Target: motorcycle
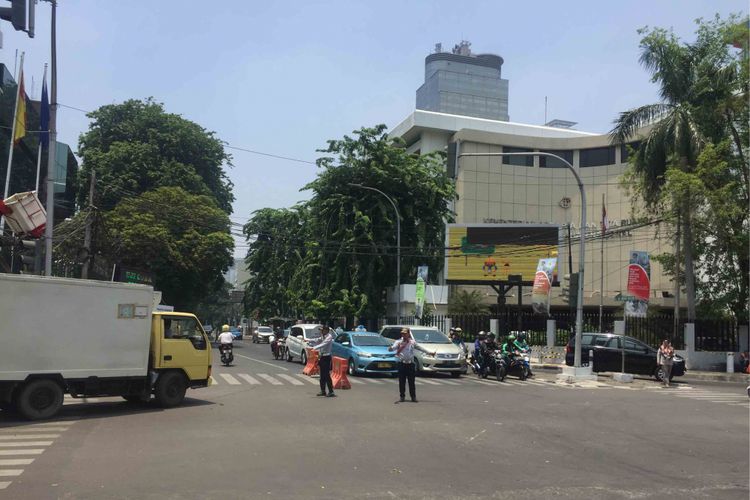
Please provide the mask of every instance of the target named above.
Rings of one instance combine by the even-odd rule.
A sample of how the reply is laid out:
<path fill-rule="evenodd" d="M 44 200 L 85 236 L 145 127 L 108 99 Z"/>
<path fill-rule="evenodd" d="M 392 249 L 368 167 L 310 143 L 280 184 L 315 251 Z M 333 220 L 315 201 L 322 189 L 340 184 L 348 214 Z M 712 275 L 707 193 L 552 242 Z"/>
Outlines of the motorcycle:
<path fill-rule="evenodd" d="M 487 357 L 478 363 L 478 367 L 476 371 L 478 377 L 482 378 L 486 378 L 493 373 L 497 373 L 498 365 L 497 367 L 498 356 L 499 350 L 495 350 L 484 355 Z"/>
<path fill-rule="evenodd" d="M 219 348 L 221 357 L 221 361 L 225 366 L 229 366 L 233 361 L 233 348 L 232 344 L 221 344 Z"/>
<path fill-rule="evenodd" d="M 507 369 L 507 374 L 517 375 L 522 382 L 529 377 L 531 372 L 530 367 L 530 357 L 528 352 L 518 352 L 517 350 L 516 354 L 511 361 Z"/>
<path fill-rule="evenodd" d="M 274 335 L 270 337 L 271 349 L 275 360 L 283 359 L 286 355 L 287 349 L 285 341 L 283 337 L 276 339 Z"/>

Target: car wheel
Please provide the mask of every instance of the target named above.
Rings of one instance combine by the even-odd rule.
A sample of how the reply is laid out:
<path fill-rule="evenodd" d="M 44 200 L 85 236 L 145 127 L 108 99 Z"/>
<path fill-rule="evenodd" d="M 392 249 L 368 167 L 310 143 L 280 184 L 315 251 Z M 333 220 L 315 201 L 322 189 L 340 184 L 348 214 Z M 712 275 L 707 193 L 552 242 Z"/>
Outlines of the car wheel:
<path fill-rule="evenodd" d="M 307 356 L 305 351 L 303 350 L 300 357 L 300 361 L 302 365 L 306 365 L 307 363 Z"/>
<path fill-rule="evenodd" d="M 290 351 L 287 349 L 286 361 L 288 362 L 292 362 L 293 361 L 293 357 Z"/>
<path fill-rule="evenodd" d="M 348 363 L 348 374 L 351 376 L 356 376 L 357 374 L 356 370 L 356 366 L 353 358 L 349 358 Z"/>
<path fill-rule="evenodd" d="M 63 405 L 63 391 L 60 385 L 51 380 L 45 379 L 34 380 L 24 385 L 18 395 L 15 405 L 19 413 L 26 418 L 30 420 L 46 419 L 55 415 Z"/>
<path fill-rule="evenodd" d="M 460 378 L 462 374 L 461 372 L 451 372 L 451 377 L 454 378 Z"/>
<path fill-rule="evenodd" d="M 657 366 L 656 371 L 655 369 L 654 375 L 655 379 L 660 382 L 664 382 L 665 374 L 664 370 L 661 366 Z M 671 381 L 671 376 L 670 379 Z"/>
<path fill-rule="evenodd" d="M 179 405 L 184 399 L 187 387 L 184 376 L 178 372 L 171 371 L 161 374 L 157 381 L 155 389 L 155 397 L 157 404 L 163 408 L 170 408 Z"/>

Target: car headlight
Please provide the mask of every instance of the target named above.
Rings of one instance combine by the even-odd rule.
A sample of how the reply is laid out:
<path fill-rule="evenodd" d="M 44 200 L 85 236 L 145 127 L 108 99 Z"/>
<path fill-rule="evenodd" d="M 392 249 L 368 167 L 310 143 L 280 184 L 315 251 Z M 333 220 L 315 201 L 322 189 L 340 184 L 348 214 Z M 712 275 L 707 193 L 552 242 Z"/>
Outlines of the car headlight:
<path fill-rule="evenodd" d="M 465 359 L 465 356 L 463 352 L 461 352 L 460 354 L 459 352 L 458 359 L 461 360 Z"/>
<path fill-rule="evenodd" d="M 435 356 L 433 356 L 429 353 L 422 353 L 422 356 L 425 358 L 434 359 Z"/>
<path fill-rule="evenodd" d="M 359 357 L 370 358 L 374 356 L 370 353 L 365 352 L 361 352 L 357 354 Z"/>

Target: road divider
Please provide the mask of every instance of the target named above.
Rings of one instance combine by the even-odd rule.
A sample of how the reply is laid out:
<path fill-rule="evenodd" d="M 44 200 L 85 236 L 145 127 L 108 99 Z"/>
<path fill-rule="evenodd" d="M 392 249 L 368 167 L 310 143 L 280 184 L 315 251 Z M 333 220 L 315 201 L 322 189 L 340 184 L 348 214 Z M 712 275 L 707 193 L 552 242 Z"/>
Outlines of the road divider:
<path fill-rule="evenodd" d="M 318 364 L 319 356 L 318 350 L 309 348 L 306 348 L 307 361 L 306 365 L 303 370 L 303 374 L 310 376 L 319 374 L 319 368 Z"/>
<path fill-rule="evenodd" d="M 334 389 L 351 389 L 351 385 L 347 377 L 348 365 L 348 361 L 342 357 L 332 356 L 332 381 Z"/>

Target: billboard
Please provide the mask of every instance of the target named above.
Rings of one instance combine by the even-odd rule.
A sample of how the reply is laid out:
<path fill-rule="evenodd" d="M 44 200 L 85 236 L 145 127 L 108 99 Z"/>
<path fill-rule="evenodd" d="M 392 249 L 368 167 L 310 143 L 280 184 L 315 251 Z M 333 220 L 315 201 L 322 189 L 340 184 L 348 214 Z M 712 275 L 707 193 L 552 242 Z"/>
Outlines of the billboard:
<path fill-rule="evenodd" d="M 628 271 L 627 289 L 628 295 L 628 299 L 625 303 L 624 311 L 626 316 L 633 317 L 647 317 L 648 303 L 650 295 L 650 257 L 647 251 L 632 251 Z"/>
<path fill-rule="evenodd" d="M 446 282 L 454 284 L 488 284 L 511 281 L 508 276 L 513 276 L 516 283 L 518 275 L 523 284 L 532 285 L 535 277 L 539 260 L 557 257 L 560 243 L 560 226 L 553 224 L 478 224 L 448 224 L 446 230 L 446 260 L 445 264 Z"/>

